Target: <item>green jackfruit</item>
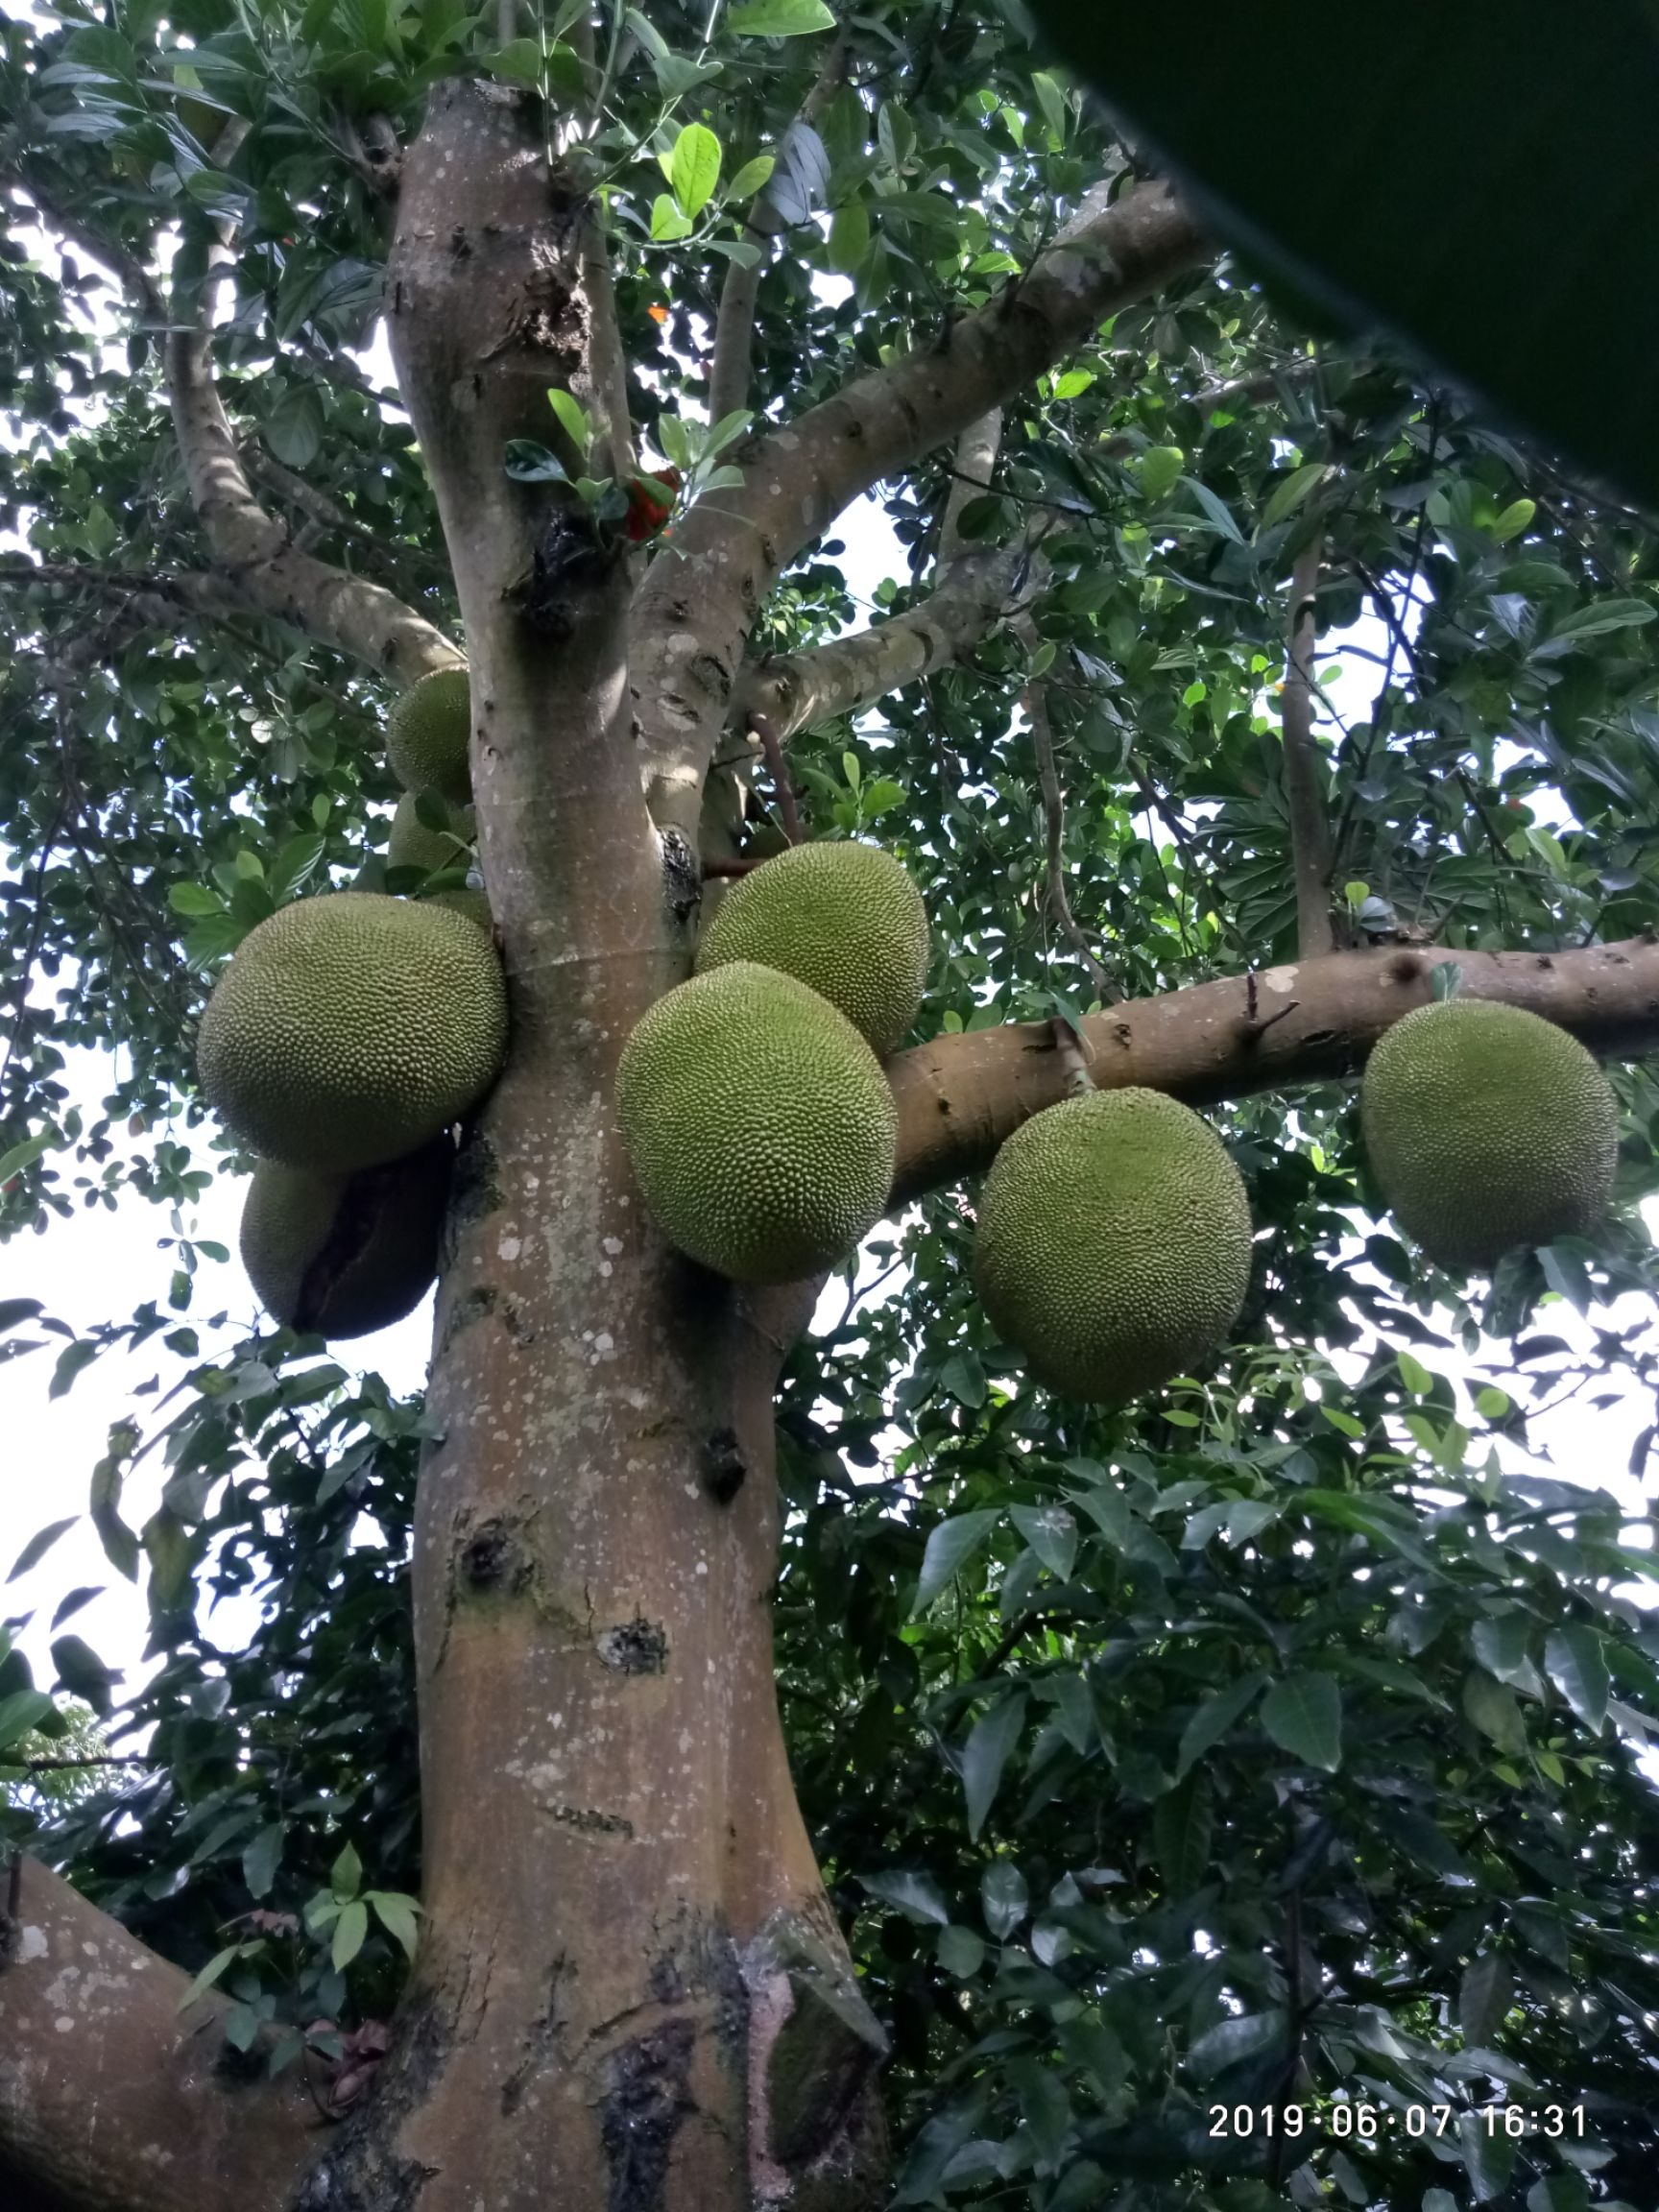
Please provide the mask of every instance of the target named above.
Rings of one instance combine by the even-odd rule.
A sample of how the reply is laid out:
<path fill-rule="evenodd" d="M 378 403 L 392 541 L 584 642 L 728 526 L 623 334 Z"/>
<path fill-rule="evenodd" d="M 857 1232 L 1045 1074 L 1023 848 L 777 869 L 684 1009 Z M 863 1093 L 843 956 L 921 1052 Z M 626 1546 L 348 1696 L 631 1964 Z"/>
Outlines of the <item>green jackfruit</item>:
<path fill-rule="evenodd" d="M 507 1014 L 504 977 L 490 939 L 468 920 L 435 904 L 349 891 L 308 898 L 281 909 L 249 933 L 221 976 L 201 1018 L 197 1058 L 204 1092 L 229 1129 L 263 1156 L 321 1173 L 345 1173 L 398 1158 L 431 1141 L 478 1102 L 495 1079 L 506 1048 Z"/>
<path fill-rule="evenodd" d="M 413 1155 L 348 1177 L 320 1175 L 266 1160 L 256 1166 L 241 1218 L 240 1247 L 244 1267 L 264 1308 L 280 1323 L 333 1338 L 364 1334 L 398 1320 L 415 1309 L 435 1278 L 454 1153 L 447 1134 Z"/>
<path fill-rule="evenodd" d="M 685 983 L 656 1002 L 637 1024 L 622 1052 L 615 1085 L 618 1118 L 648 1208 L 670 1243 L 715 1271 L 741 1282 L 786 1282 L 829 1268 L 854 1247 L 885 1208 L 895 1164 L 897 1111 L 878 1064 L 858 1032 L 826 1000 L 792 977 L 751 963 L 733 962 Z"/>
<path fill-rule="evenodd" d="M 397 698 L 389 713 L 387 729 L 388 753 L 395 775 L 410 793 L 432 788 L 453 804 L 464 805 L 471 798 L 469 750 L 470 728 L 469 685 L 467 669 L 455 665 L 427 674 Z"/>
<path fill-rule="evenodd" d="M 1126 1087 L 1067 1100 L 1031 1118 L 1003 1143 L 984 1183 L 978 1213 L 974 1266 L 980 1296 L 1000 1335 L 1022 1350 L 1032 1372 L 1050 1388 L 1078 1400 L 1119 1403 L 1207 1358 L 1224 1342 L 1238 1313 L 1250 1274 L 1252 1231 L 1247 1198 L 1238 1172 L 1216 1135 L 1198 1116 L 1165 1093 Z"/>
<path fill-rule="evenodd" d="M 448 874 L 477 864 L 469 844 L 473 828 L 469 809 L 457 814 L 453 830 L 431 830 L 419 819 L 419 797 L 407 792 L 397 805 L 390 830 L 386 858 L 387 869 L 417 868 L 427 874 L 442 870 Z M 482 889 L 459 884 L 451 889 L 427 895 L 429 902 L 464 914 L 486 931 L 493 926 L 487 895 Z"/>
<path fill-rule="evenodd" d="M 792 975 L 836 1006 L 857 1028 L 879 1057 L 891 1053 L 911 1027 L 921 1001 L 928 960 L 928 925 L 920 893 L 900 861 L 878 848 L 852 842 L 821 842 L 792 847 L 735 882 L 724 897 L 699 950 L 698 970 L 706 973 L 733 960 L 751 961 Z"/>
<path fill-rule="evenodd" d="M 1489 1269 L 1506 1250 L 1587 1231 L 1604 1212 L 1612 1192 L 1618 1146 L 1618 1109 L 1610 1085 L 1594 1057 L 1568 1032 L 1528 1011 L 1490 1001 L 1460 998 L 1417 1008 L 1390 1025 L 1370 1054 L 1361 1088 L 1361 1124 L 1367 1154 L 1378 1183 L 1398 1221 L 1438 1263 L 1450 1269 Z"/>

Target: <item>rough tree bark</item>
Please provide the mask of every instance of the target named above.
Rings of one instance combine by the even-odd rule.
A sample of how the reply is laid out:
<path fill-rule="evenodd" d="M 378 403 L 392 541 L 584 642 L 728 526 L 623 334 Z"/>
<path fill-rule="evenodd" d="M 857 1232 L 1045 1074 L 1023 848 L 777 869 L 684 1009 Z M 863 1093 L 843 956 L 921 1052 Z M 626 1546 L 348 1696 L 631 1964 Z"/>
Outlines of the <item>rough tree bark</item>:
<path fill-rule="evenodd" d="M 772 1394 L 781 1356 L 810 1311 L 815 1286 L 744 1297 L 667 1253 L 641 1215 L 609 1106 L 615 1057 L 636 1018 L 685 972 L 698 873 L 686 839 L 758 600 L 783 562 L 872 481 L 974 423 L 1117 304 L 1186 266 L 1201 249 L 1188 219 L 1158 186 L 1093 214 L 992 309 L 749 446 L 745 493 L 683 531 L 641 581 L 563 491 L 511 482 L 501 465 L 509 437 L 545 434 L 549 385 L 611 394 L 609 436 L 624 445 L 609 291 L 581 179 L 550 163 L 527 94 L 460 82 L 441 85 L 403 169 L 389 307 L 401 385 L 434 480 L 467 628 L 478 832 L 513 1001 L 513 1056 L 467 1143 L 443 1274 L 414 1547 L 424 1830 L 423 1937 L 392 2052 L 359 2112 L 323 2140 L 292 2090 L 232 2083 L 216 2069 L 212 2006 L 179 2019 L 180 1976 L 35 1868 L 0 1950 L 0 2185 L 34 2212 L 527 2212 L 552 2204 L 615 2212 L 849 2212 L 882 2196 L 880 2131 L 871 2086 L 881 2045 L 830 1916 L 791 1787 L 774 1692 L 770 1608 L 777 1537 Z M 1332 956 L 1111 1008 L 1083 1025 L 1094 1083 L 1146 1082 L 1199 1101 L 1350 1072 L 1386 1022 L 1428 997 L 1433 954 L 1417 948 Z M 454 649 L 377 587 L 305 570 L 248 485 L 195 333 L 179 334 L 171 368 L 192 493 L 228 582 L 245 599 L 405 678 Z M 897 1200 L 982 1166 L 1017 1121 L 1064 1094 L 1066 1070 L 1050 1025 L 945 1037 L 891 1063 L 902 1127 Z M 1557 954 L 1458 954 L 1468 991 L 1533 1006 L 1609 1052 L 1659 1044 L 1659 948 L 1646 943 Z M 753 678 L 801 722 L 905 681 L 944 632 L 950 651 L 1007 614 L 1012 572 L 976 554 L 941 575 L 943 611 Z"/>

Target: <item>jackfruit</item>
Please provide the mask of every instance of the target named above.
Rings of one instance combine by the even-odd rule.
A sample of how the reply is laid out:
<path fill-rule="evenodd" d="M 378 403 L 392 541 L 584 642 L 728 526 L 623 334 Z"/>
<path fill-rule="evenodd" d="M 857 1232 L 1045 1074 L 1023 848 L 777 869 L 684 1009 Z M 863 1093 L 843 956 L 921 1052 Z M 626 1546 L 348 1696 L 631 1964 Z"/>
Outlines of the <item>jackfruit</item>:
<path fill-rule="evenodd" d="M 797 979 L 749 962 L 733 961 L 678 986 L 647 1010 L 624 1046 L 615 1083 L 618 1118 L 646 1204 L 668 1241 L 704 1265 L 741 1283 L 787 1282 L 827 1269 L 853 1248 L 884 1210 L 894 1170 L 898 1118 L 891 1094 L 869 1046 L 836 1009 Z"/>
<path fill-rule="evenodd" d="M 425 873 L 461 871 L 477 865 L 470 845 L 472 827 L 470 809 L 459 813 L 452 830 L 434 830 L 420 820 L 418 795 L 406 792 L 395 811 L 389 834 L 386 865 L 388 869 L 418 868 Z M 453 889 L 421 896 L 462 914 L 488 931 L 493 924 L 487 896 L 481 888 L 457 884 Z"/>
<path fill-rule="evenodd" d="M 1459 998 L 1416 1008 L 1387 1028 L 1370 1055 L 1361 1086 L 1361 1126 L 1369 1162 L 1391 1211 L 1431 1258 L 1449 1269 L 1489 1269 L 1506 1250 L 1585 1232 L 1603 1214 L 1612 1193 L 1618 1144 L 1618 1107 L 1606 1077 L 1591 1054 L 1570 1033 L 1530 1012 L 1492 1001 Z"/>
<path fill-rule="evenodd" d="M 469 675 L 465 667 L 451 666 L 429 673 L 397 697 L 389 712 L 387 730 L 388 754 L 395 775 L 410 793 L 432 788 L 453 804 L 465 804 L 471 798 L 469 752 L 470 718 Z"/>
<path fill-rule="evenodd" d="M 854 842 L 824 842 L 793 846 L 736 881 L 727 892 L 702 944 L 697 964 L 702 973 L 733 960 L 752 961 L 796 977 L 838 1008 L 857 1028 L 879 1057 L 891 1052 L 910 1028 L 921 1001 L 928 959 L 928 925 L 920 893 L 900 862 L 881 849 Z"/>
<path fill-rule="evenodd" d="M 389 1325 L 414 1310 L 435 1278 L 454 1152 L 447 1134 L 415 1154 L 348 1177 L 321 1175 L 268 1160 L 256 1165 L 243 1212 L 239 1242 L 244 1267 L 264 1308 L 280 1323 L 333 1338 L 359 1335 Z"/>
<path fill-rule="evenodd" d="M 1209 1358 L 1225 1341 L 1241 1306 L 1250 1272 L 1252 1232 L 1248 1202 L 1239 1174 L 1218 1138 L 1198 1116 L 1165 1093 L 1126 1087 L 1066 1100 L 1031 1118 L 1003 1143 L 984 1183 L 978 1212 L 974 1271 L 986 1310 L 1001 1335 L 1023 1352 L 1031 1371 L 1051 1389 L 1078 1400 L 1119 1403 Z"/>
<path fill-rule="evenodd" d="M 348 891 L 301 900 L 259 924 L 241 944 L 215 987 L 201 1019 L 197 1056 L 203 1090 L 229 1129 L 268 1159 L 324 1173 L 345 1173 L 398 1158 L 431 1141 L 476 1104 L 496 1078 L 506 1047 L 507 1015 L 504 976 L 489 937 L 443 906 Z"/>

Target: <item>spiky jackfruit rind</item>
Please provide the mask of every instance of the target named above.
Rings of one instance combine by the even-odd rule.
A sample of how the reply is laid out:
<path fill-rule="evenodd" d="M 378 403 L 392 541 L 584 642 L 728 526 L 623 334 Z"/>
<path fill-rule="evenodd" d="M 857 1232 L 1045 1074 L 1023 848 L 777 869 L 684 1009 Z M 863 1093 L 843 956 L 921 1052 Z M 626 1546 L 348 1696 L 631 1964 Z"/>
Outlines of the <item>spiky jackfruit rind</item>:
<path fill-rule="evenodd" d="M 669 1243 L 713 1271 L 747 1284 L 788 1282 L 828 1269 L 852 1249 L 884 1211 L 894 1168 L 898 1118 L 890 1090 L 867 1043 L 837 1010 L 797 979 L 753 963 L 733 961 L 679 986 L 650 1007 L 635 1027 L 619 1059 L 615 1094 L 619 1123 L 648 1209 Z"/>
<path fill-rule="evenodd" d="M 1490 1269 L 1506 1251 L 1589 1231 L 1604 1214 L 1612 1194 L 1618 1149 L 1618 1106 L 1606 1076 L 1594 1058 L 1571 1033 L 1524 1008 L 1462 997 L 1416 1008 L 1387 1028 L 1371 1053 L 1361 1085 L 1361 1126 L 1369 1165 L 1394 1216 L 1433 1261 L 1451 1270 Z"/>
<path fill-rule="evenodd" d="M 1121 1403 L 1207 1359 L 1228 1339 L 1249 1282 L 1252 1235 L 1249 1204 L 1238 1171 L 1213 1129 L 1190 1109 L 1163 1093 L 1126 1087 L 1067 1100 L 1032 1117 L 1002 1143 L 984 1184 L 977 1214 L 974 1272 L 982 1302 L 998 1334 L 1021 1350 L 1037 1380 L 1065 1396 L 1087 1402 Z"/>
<path fill-rule="evenodd" d="M 789 848 L 731 885 L 698 950 L 698 971 L 707 973 L 731 960 L 748 960 L 792 975 L 838 1007 L 881 1057 L 895 1049 L 915 1021 L 925 986 L 928 960 L 928 924 L 920 892 L 899 860 L 879 848 L 854 842 L 816 842 Z"/>
<path fill-rule="evenodd" d="M 259 1155 L 321 1173 L 348 1173 L 414 1152 L 470 1111 L 493 1083 L 506 1049 L 507 1011 L 504 977 L 490 939 L 469 920 L 441 906 L 373 893 L 324 893 L 282 908 L 249 933 L 219 979 L 201 1019 L 196 1058 L 204 1094 L 231 1131 Z"/>
<path fill-rule="evenodd" d="M 393 771 L 409 792 L 432 789 L 453 804 L 466 804 L 470 798 L 469 745 L 470 730 L 469 683 L 467 668 L 455 665 L 426 674 L 396 699 L 387 717 L 387 749 Z"/>
<path fill-rule="evenodd" d="M 264 1308 L 279 1323 L 335 1339 L 360 1335 L 390 1325 L 416 1310 L 435 1277 L 455 1154 L 447 1135 L 413 1155 L 350 1176 L 319 1175 L 268 1160 L 256 1165 L 244 1208 L 239 1239 L 244 1268 Z"/>
<path fill-rule="evenodd" d="M 451 874 L 476 864 L 469 843 L 472 825 L 469 811 L 461 813 L 448 832 L 428 828 L 420 818 L 418 795 L 406 792 L 397 804 L 389 831 L 385 869 L 421 869 L 426 876 L 438 871 Z M 419 895 L 463 915 L 487 931 L 493 925 L 487 894 L 482 889 L 457 883 L 453 888 L 429 893 L 417 889 Z"/>

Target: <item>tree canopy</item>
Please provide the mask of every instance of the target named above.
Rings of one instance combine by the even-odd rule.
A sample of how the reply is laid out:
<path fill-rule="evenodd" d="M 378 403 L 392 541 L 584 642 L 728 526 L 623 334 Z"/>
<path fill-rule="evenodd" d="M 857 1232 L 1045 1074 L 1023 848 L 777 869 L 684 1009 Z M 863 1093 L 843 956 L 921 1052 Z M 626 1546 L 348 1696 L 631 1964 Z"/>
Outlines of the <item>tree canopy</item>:
<path fill-rule="evenodd" d="M 95 1469 L 62 1469 L 21 1576 L 83 1511 L 151 1601 L 153 1672 L 128 1696 L 57 1605 L 51 1682 L 0 1656 L 0 1757 L 125 1756 L 89 1790 L 10 1789 L 0 1829 L 227 2002 L 215 2031 L 252 2065 L 302 2070 L 332 2124 L 370 2100 L 421 1923 L 421 1829 L 408 1557 L 418 1465 L 435 1419 L 313 1338 L 268 1327 L 191 1212 L 209 1180 L 248 1166 L 197 1097 L 193 1024 L 215 974 L 254 924 L 323 887 L 441 893 L 455 874 L 389 869 L 385 715 L 396 687 L 466 647 L 434 493 L 404 406 L 373 363 L 400 171 L 433 88 L 464 76 L 534 93 L 602 212 L 621 361 L 500 457 L 503 482 L 560 485 L 651 565 L 644 589 L 717 599 L 730 501 L 765 494 L 766 433 L 874 378 L 895 421 L 987 338 L 1029 366 L 945 435 L 905 437 L 873 402 L 854 426 L 893 462 L 825 464 L 754 624 L 739 682 L 779 742 L 808 834 L 880 841 L 924 888 L 935 950 L 900 1107 L 938 1042 L 1031 1023 L 1019 1049 L 1086 1068 L 1132 1002 L 1329 959 L 1445 971 L 1505 952 L 1604 1050 L 1646 1049 L 1659 896 L 1659 548 L 1648 521 L 1413 373 L 1382 341 L 1311 337 L 1179 212 L 1061 65 L 983 7 L 773 0 L 469 13 L 459 0 L 40 7 L 0 32 L 0 353 L 1 908 L 0 1228 L 16 1239 L 88 1207 L 152 1202 L 175 1242 L 153 1300 L 80 1337 L 26 1294 L 0 1304 L 6 1352 L 54 1366 L 54 1393 L 116 1347 L 151 1347 L 157 1376 Z M 794 1778 L 837 1919 L 892 2051 L 883 2080 L 902 2203 L 1252 2212 L 1282 2204 L 1563 2212 L 1646 2202 L 1659 2134 L 1659 1806 L 1640 1756 L 1659 1726 L 1647 1529 L 1623 1494 L 1560 1479 L 1527 1450 L 1540 1409 L 1659 1380 L 1652 1329 L 1607 1310 L 1656 1281 L 1641 1203 L 1659 1188 L 1659 1094 L 1640 1059 L 1612 1066 L 1623 1114 L 1617 1211 L 1601 1229 L 1455 1280 L 1394 1231 L 1360 1150 L 1349 1036 L 1326 1024 L 1310 964 L 1259 1021 L 1260 1073 L 1170 1079 L 1211 1113 L 1249 1188 L 1256 1266 L 1234 1345 L 1214 1368 L 1112 1411 L 1044 1392 L 984 1318 L 969 1267 L 978 1151 L 919 1170 L 786 1360 L 779 1400 L 778 1682 Z M 782 840 L 785 789 L 745 727 L 724 726 L 687 818 L 714 876 Z M 1115 211 L 1128 297 L 1052 344 L 1078 212 Z M 872 488 L 904 565 L 858 609 L 840 508 Z M 193 345 L 228 421 L 228 473 L 180 445 L 180 355 Z M 252 1592 L 262 1624 L 244 1650 L 216 1644 L 207 1603 Z M 1332 705 L 1331 655 L 1367 675 L 1362 712 Z M 77 1091 L 83 1046 L 107 1056 L 103 1094 Z"/>

